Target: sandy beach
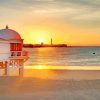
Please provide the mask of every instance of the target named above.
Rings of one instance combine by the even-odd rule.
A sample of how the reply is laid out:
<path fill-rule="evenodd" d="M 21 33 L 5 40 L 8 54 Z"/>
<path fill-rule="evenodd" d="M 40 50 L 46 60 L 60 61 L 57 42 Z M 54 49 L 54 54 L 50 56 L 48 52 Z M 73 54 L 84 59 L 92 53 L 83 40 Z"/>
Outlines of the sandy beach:
<path fill-rule="evenodd" d="M 94 70 L 87 71 L 77 70 L 79 71 L 67 70 L 30 70 L 25 70 L 25 72 L 26 76 L 22 77 L 0 77 L 0 100 L 37 100 L 99 100 L 100 98 L 100 71 L 92 71 Z M 46 76 L 47 72 L 49 74 Z M 30 75 L 27 74 L 30 73 Z M 32 75 L 31 77 L 29 76 Z"/>

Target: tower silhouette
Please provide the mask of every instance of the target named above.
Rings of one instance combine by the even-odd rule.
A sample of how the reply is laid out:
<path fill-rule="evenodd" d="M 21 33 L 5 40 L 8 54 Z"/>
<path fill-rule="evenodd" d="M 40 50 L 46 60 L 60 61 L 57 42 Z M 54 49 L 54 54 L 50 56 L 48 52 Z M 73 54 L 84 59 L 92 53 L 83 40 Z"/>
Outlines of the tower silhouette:
<path fill-rule="evenodd" d="M 53 41 L 51 37 L 51 46 L 53 43 Z"/>

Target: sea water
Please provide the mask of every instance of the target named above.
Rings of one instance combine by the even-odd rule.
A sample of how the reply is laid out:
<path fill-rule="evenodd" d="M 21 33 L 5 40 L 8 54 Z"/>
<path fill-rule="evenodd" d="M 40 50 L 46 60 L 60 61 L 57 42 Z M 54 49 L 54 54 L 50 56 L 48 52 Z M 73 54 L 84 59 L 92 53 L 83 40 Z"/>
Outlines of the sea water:
<path fill-rule="evenodd" d="M 69 47 L 53 48 L 47 47 L 49 48 L 25 48 L 23 49 L 29 52 L 29 58 L 27 62 L 26 61 L 25 66 L 43 65 L 60 66 L 98 66 L 99 68 L 100 64 L 100 47 Z"/>

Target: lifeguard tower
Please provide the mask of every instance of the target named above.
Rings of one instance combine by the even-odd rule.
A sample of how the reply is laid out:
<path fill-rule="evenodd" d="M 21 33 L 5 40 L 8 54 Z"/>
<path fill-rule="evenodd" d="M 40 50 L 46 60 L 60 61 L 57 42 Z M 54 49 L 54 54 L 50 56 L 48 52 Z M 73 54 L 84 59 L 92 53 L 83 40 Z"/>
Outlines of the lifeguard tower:
<path fill-rule="evenodd" d="M 23 50 L 23 40 L 17 32 L 13 30 L 8 28 L 8 27 L 7 25 L 5 29 L 1 29 L 0 32 L 0 68 L 3 69 L 4 69 L 4 75 L 10 76 L 10 69 L 13 69 L 13 72 L 17 70 L 19 75 L 19 76 L 23 76 L 24 66 L 24 62 L 29 58 L 28 53 L 28 52 Z"/>

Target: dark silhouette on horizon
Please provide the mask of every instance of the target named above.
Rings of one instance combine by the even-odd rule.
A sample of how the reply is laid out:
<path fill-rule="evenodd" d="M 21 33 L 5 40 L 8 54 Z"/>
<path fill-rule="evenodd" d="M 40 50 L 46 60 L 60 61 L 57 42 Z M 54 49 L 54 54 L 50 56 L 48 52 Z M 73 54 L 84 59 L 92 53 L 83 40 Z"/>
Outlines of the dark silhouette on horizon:
<path fill-rule="evenodd" d="M 67 44 L 53 44 L 53 39 L 51 37 L 51 41 L 50 44 L 44 44 L 42 41 L 41 44 L 23 44 L 23 47 L 28 48 L 35 48 L 48 47 L 67 47 Z"/>

